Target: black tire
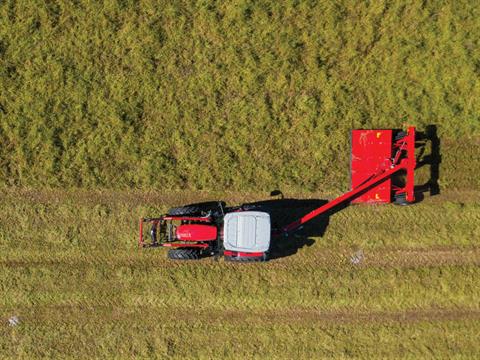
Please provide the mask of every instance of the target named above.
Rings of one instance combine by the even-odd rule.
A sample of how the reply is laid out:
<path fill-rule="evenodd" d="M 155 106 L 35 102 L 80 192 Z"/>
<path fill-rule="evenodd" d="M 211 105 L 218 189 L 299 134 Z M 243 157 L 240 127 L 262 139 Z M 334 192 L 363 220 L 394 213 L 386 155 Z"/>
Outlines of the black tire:
<path fill-rule="evenodd" d="M 179 249 L 169 249 L 168 253 L 168 257 L 169 259 L 178 260 L 198 260 L 200 257 L 200 251 L 197 249 L 185 248 L 181 248 Z"/>
<path fill-rule="evenodd" d="M 407 132 L 403 131 L 399 131 L 399 132 L 395 134 L 394 141 L 397 141 L 402 139 L 407 136 Z"/>
<path fill-rule="evenodd" d="M 267 258 L 266 256 L 254 257 L 241 257 L 227 256 L 223 256 L 225 257 L 225 261 L 232 262 L 252 263 L 253 262 L 263 262 L 267 260 Z"/>
<path fill-rule="evenodd" d="M 394 204 L 397 205 L 404 206 L 412 204 L 406 200 L 406 193 L 399 193 L 394 195 Z"/>
<path fill-rule="evenodd" d="M 184 206 L 171 208 L 167 214 L 171 216 L 200 215 L 212 211 L 220 211 L 220 203 L 223 208 L 227 205 L 223 202 L 211 201 L 213 202 L 208 202 L 192 204 Z"/>

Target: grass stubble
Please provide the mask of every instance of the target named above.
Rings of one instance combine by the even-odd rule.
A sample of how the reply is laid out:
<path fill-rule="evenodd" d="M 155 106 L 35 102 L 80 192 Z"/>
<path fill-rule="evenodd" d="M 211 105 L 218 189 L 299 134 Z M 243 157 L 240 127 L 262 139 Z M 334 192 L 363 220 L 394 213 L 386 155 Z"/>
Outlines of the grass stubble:
<path fill-rule="evenodd" d="M 447 357 L 470 358 L 478 356 L 480 267 L 479 228 L 479 192 L 455 191 L 431 197 L 412 207 L 378 206 L 352 206 L 333 215 L 323 237 L 315 239 L 292 255 L 260 264 L 233 264 L 207 259 L 196 262 L 171 262 L 163 250 L 140 250 L 136 248 L 137 220 L 139 216 L 156 214 L 178 204 L 222 197 L 230 203 L 260 199 L 261 194 L 164 192 L 75 191 L 11 189 L 1 191 L 0 238 L 0 282 L 2 294 L 0 298 L 0 352 L 3 358 L 59 357 L 92 358 L 116 357 L 201 358 L 245 358 L 394 357 Z M 363 254 L 360 263 L 354 265 L 350 258 L 360 250 Z M 8 318 L 18 316 L 20 323 L 10 327 Z M 291 241 L 302 241 L 301 235 Z"/>

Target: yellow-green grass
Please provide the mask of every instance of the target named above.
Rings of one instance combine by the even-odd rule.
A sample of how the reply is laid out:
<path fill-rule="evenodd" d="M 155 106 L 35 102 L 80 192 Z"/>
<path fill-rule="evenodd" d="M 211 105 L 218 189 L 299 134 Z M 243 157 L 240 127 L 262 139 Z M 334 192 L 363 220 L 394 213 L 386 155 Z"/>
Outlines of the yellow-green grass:
<path fill-rule="evenodd" d="M 196 262 L 175 262 L 167 259 L 163 249 L 140 250 L 136 246 L 138 216 L 159 214 L 171 206 L 191 202 L 221 198 L 232 204 L 260 199 L 262 194 L 163 192 L 72 191 L 17 189 L 12 188 L 0 191 L 0 292 L 0 352 L 3 358 L 61 357 L 92 358 L 172 357 L 177 358 L 291 358 L 349 357 L 472 358 L 479 356 L 480 284 L 480 208 L 478 191 L 446 192 L 410 207 L 382 206 L 351 206 L 331 216 L 324 235 L 307 241 L 302 234 L 289 240 L 303 245 L 294 254 L 258 264 L 234 264 L 207 258 Z M 350 258 L 362 249 L 364 255 L 359 264 L 353 264 Z M 8 318 L 18 316 L 20 325 L 8 326 Z M 324 198 L 325 193 L 308 196 Z"/>
<path fill-rule="evenodd" d="M 371 317 L 359 322 L 328 321 L 329 316 L 310 319 L 296 317 L 279 320 L 274 315 L 261 318 L 257 316 L 238 316 L 225 314 L 220 322 L 214 312 L 199 319 L 194 312 L 187 317 L 170 312 L 152 309 L 138 309 L 122 314 L 115 310 L 106 312 L 102 309 L 75 309 L 57 307 L 39 315 L 28 316 L 24 319 L 31 322 L 20 328 L 2 329 L 2 343 L 9 342 L 1 348 L 5 350 L 5 358 L 32 358 L 32 354 L 56 358 L 72 357 L 79 358 L 196 358 L 209 359 L 228 358 L 232 359 L 247 358 L 307 359 L 312 358 L 408 358 L 412 359 L 427 358 L 449 358 L 468 359 L 477 358 L 480 351 L 478 340 L 478 318 L 466 313 L 459 318 L 437 318 L 434 313 L 415 319 L 398 320 L 387 317 Z"/>
<path fill-rule="evenodd" d="M 480 89 L 479 4 L 474 1 L 254 1 L 236 0 L 231 2 L 140 0 L 70 1 L 0 0 L 0 358 L 286 358 L 358 357 L 363 358 L 480 358 L 480 279 L 480 155 Z M 354 128 L 396 128 L 415 124 L 421 132 L 429 125 L 437 125 L 441 158 L 439 184 L 442 194 L 410 207 L 378 206 L 351 206 L 331 216 L 323 237 L 313 236 L 306 230 L 276 245 L 287 255 L 262 264 L 232 264 L 207 258 L 197 262 L 171 262 L 162 249 L 142 250 L 136 248 L 138 217 L 161 214 L 174 205 L 221 198 L 232 204 L 262 199 L 260 192 L 280 188 L 291 197 L 326 199 L 340 194 L 348 181 L 349 131 Z M 415 172 L 418 185 L 430 181 L 428 165 Z M 18 316 L 19 325 L 8 326 L 11 317 Z M 201 193 L 168 189 L 205 190 Z"/>
<path fill-rule="evenodd" d="M 244 191 L 265 191 L 277 186 L 298 191 L 322 189 L 336 190 L 346 182 L 349 153 L 349 131 L 354 128 L 398 128 L 409 122 L 423 131 L 427 125 L 437 124 L 444 159 L 443 180 L 449 188 L 480 185 L 474 169 L 479 168 L 478 139 L 480 132 L 480 45 L 479 1 L 458 0 L 436 1 L 411 0 L 375 1 L 221 1 L 138 0 L 73 1 L 5 0 L 0 2 L 0 184 L 32 186 L 143 188 L 234 189 Z"/>

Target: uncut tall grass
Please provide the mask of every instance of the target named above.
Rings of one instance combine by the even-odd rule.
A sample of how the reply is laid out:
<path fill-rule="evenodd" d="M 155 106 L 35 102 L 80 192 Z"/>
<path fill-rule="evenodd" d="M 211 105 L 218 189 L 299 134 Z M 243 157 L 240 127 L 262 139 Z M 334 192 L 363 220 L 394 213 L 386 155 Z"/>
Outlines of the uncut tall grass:
<path fill-rule="evenodd" d="M 156 0 L 122 1 L 74 1 L 5 0 L 0 2 L 0 184 L 43 187 L 134 188 L 266 190 L 279 187 L 300 191 L 342 188 L 348 182 L 349 130 L 353 128 L 418 126 L 420 130 L 435 123 L 442 143 L 444 187 L 476 188 L 480 183 L 473 169 L 479 166 L 480 99 L 480 3 L 473 1 L 385 1 L 363 2 L 341 1 L 160 1 Z"/>

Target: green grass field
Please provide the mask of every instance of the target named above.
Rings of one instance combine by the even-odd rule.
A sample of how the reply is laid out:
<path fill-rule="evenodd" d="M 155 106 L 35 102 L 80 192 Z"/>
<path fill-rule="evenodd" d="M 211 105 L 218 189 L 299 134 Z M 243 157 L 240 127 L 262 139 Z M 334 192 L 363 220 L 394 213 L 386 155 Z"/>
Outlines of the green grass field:
<path fill-rule="evenodd" d="M 193 358 L 214 359 L 419 358 L 480 359 L 480 176 L 480 2 L 466 0 L 286 1 L 143 0 L 0 0 L 0 359 L 65 358 Z M 331 216 L 322 237 L 302 233 L 276 244 L 285 255 L 262 264 L 233 264 L 206 258 L 196 262 L 171 262 L 162 249 L 139 250 L 136 245 L 138 217 L 163 214 L 169 207 L 220 198 L 232 205 L 262 199 L 274 188 L 293 198 L 331 199 L 348 189 L 351 128 L 402 128 L 414 124 L 421 133 L 434 124 L 440 142 L 434 152 L 429 143 L 424 155 L 439 153 L 439 179 L 432 179 L 429 165 L 416 171 L 417 186 L 437 181 L 441 192 L 410 207 L 380 206 L 351 206 Z"/>
<path fill-rule="evenodd" d="M 258 264 L 234 264 L 207 258 L 196 262 L 176 262 L 166 259 L 166 252 L 160 249 L 137 249 L 137 217 L 164 211 L 171 205 L 222 197 L 232 204 L 260 199 L 261 194 L 184 193 L 89 191 L 46 191 L 9 189 L 1 192 L 0 233 L 0 287 L 0 352 L 3 358 L 62 357 L 85 358 L 129 358 L 138 357 L 179 358 L 317 358 L 325 357 L 396 358 L 475 358 L 479 356 L 480 284 L 480 193 L 476 191 L 447 192 L 410 207 L 384 206 L 352 206 L 332 216 L 323 237 L 313 239 L 289 256 Z M 350 259 L 361 250 L 363 260 L 355 266 Z M 9 327 L 7 319 L 17 315 L 21 324 Z M 301 235 L 285 245 L 305 244 Z M 323 194 L 311 194 L 313 198 L 325 198 Z"/>
<path fill-rule="evenodd" d="M 297 192 L 340 189 L 347 180 L 344 164 L 348 163 L 349 131 L 353 128 L 398 128 L 407 123 L 423 128 L 436 123 L 442 143 L 445 163 L 443 179 L 451 185 L 478 178 L 467 164 L 480 161 L 467 150 L 478 146 L 480 133 L 480 45 L 480 6 L 477 1 L 460 0 L 438 1 L 405 0 L 364 2 L 240 0 L 230 1 L 131 0 L 77 1 L 2 0 L 0 8 L 0 185 L 63 187 L 168 189 L 266 191 L 279 187 Z M 455 154 L 460 154 L 462 162 L 458 165 Z"/>

